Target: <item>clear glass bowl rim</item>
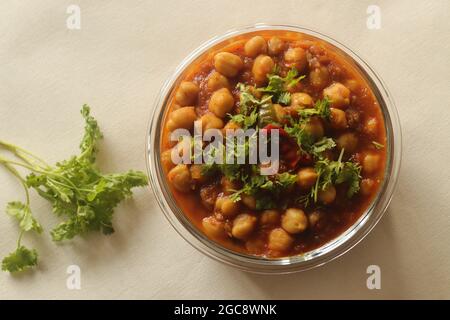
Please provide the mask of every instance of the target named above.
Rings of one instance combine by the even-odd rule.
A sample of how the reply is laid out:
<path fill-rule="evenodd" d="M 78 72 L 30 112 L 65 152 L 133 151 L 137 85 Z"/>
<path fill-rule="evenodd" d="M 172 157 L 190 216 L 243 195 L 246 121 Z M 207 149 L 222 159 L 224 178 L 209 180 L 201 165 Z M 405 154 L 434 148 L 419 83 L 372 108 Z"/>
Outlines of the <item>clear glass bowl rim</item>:
<path fill-rule="evenodd" d="M 208 40 L 188 55 L 175 70 L 162 87 L 156 99 L 154 108 L 150 118 L 146 138 L 145 152 L 148 176 L 156 199 L 165 216 L 174 229 L 189 243 L 195 248 L 209 257 L 226 264 L 250 272 L 264 274 L 279 274 L 305 271 L 325 264 L 343 255 L 360 242 L 375 226 L 384 214 L 392 198 L 400 170 L 402 141 L 399 116 L 392 96 L 381 78 L 368 63 L 344 44 L 324 34 L 302 26 L 261 23 L 232 30 Z M 336 238 L 318 248 L 301 255 L 274 259 L 249 255 L 232 251 L 209 239 L 191 223 L 178 206 L 166 184 L 164 175 L 160 163 L 160 136 L 162 121 L 166 110 L 164 108 L 176 82 L 190 64 L 210 48 L 229 38 L 243 34 L 263 30 L 295 31 L 313 36 L 325 41 L 336 47 L 349 56 L 364 75 L 371 86 L 381 106 L 385 122 L 387 142 L 387 157 L 384 181 L 374 201 L 354 224 Z"/>

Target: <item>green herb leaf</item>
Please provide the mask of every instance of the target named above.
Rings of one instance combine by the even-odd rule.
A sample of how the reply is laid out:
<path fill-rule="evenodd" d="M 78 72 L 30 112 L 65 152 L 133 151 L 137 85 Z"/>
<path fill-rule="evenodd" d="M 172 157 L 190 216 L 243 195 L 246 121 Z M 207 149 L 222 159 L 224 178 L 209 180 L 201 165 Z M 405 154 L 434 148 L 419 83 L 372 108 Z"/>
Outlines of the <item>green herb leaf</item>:
<path fill-rule="evenodd" d="M 291 68 L 284 79 L 284 83 L 285 83 L 287 87 L 292 87 L 296 85 L 303 79 L 307 76 L 306 75 L 298 76 L 299 74 L 298 70 L 295 68 Z"/>
<path fill-rule="evenodd" d="M 16 218 L 19 222 L 20 229 L 26 232 L 32 230 L 34 230 L 39 233 L 43 232 L 42 231 L 42 227 L 32 215 L 31 211 L 29 206 L 21 202 L 16 201 L 16 202 L 9 202 L 6 209 L 6 213 L 11 216 Z"/>
<path fill-rule="evenodd" d="M 310 153 L 316 158 L 321 158 L 324 151 L 331 149 L 333 149 L 336 145 L 335 141 L 331 138 L 323 137 L 321 140 L 313 144 L 310 150 Z"/>
<path fill-rule="evenodd" d="M 361 177 L 360 173 L 361 171 L 361 167 L 355 163 L 349 162 L 345 162 L 342 169 L 336 178 L 335 182 L 336 184 L 347 183 L 350 185 L 347 191 L 347 195 L 350 199 L 354 195 L 359 192 L 360 188 L 360 183 Z"/>
<path fill-rule="evenodd" d="M 328 159 L 321 159 L 316 162 L 315 167 L 318 177 L 315 184 L 308 195 L 300 197 L 298 201 L 306 206 L 308 206 L 311 200 L 317 202 L 318 193 L 320 190 L 324 190 L 331 185 L 346 183 L 348 183 L 349 187 L 347 191 L 347 196 L 350 198 L 359 192 L 360 187 L 361 175 L 360 176 L 361 166 L 349 161 L 345 162 L 342 161 L 344 150 L 343 148 L 337 161 L 331 161 Z"/>
<path fill-rule="evenodd" d="M 291 101 L 291 94 L 288 92 L 284 92 L 280 94 L 277 100 L 278 103 L 281 104 L 285 105 L 289 105 Z"/>
<path fill-rule="evenodd" d="M 84 134 L 80 144 L 80 154 L 51 166 L 25 150 L 11 144 L 1 143 L 8 146 L 8 150 L 21 159 L 23 163 L 0 157 L 0 163 L 19 179 L 24 187 L 27 197 L 27 203 L 15 202 L 9 203 L 6 210 L 8 214 L 15 217 L 19 222 L 21 230 L 17 250 L 3 260 L 3 269 L 14 272 L 36 264 L 37 255 L 35 250 L 29 250 L 21 245 L 21 239 L 23 232 L 34 230 L 38 232 L 42 232 L 42 227 L 33 217 L 30 210 L 28 189 L 33 188 L 42 197 L 50 202 L 56 215 L 66 218 L 51 231 L 53 241 L 59 241 L 69 239 L 89 231 L 100 231 L 105 234 L 109 234 L 113 232 L 112 220 L 115 207 L 123 200 L 132 195 L 131 188 L 148 185 L 146 174 L 138 171 L 132 171 L 116 174 L 102 174 L 95 165 L 95 161 L 98 150 L 97 143 L 102 136 L 97 122 L 90 114 L 90 108 L 85 104 L 80 111 L 85 121 Z M 13 166 L 21 166 L 31 172 L 27 177 L 23 178 Z"/>
<path fill-rule="evenodd" d="M 98 150 L 96 145 L 99 140 L 103 137 L 102 133 L 101 133 L 97 122 L 90 114 L 90 107 L 85 104 L 82 108 L 81 113 L 85 120 L 85 131 L 84 135 L 80 144 L 80 149 L 82 153 L 81 157 L 85 157 L 89 162 L 93 163 L 95 160 L 96 154 Z"/>
<path fill-rule="evenodd" d="M 278 70 L 275 70 L 275 72 L 267 76 L 269 81 L 267 86 L 258 89 L 259 91 L 273 95 L 273 102 L 286 105 L 290 104 L 291 97 L 289 92 L 286 90 L 289 88 L 296 85 L 298 82 L 305 78 L 305 76 L 298 76 L 298 71 L 296 68 L 292 68 L 287 74 L 284 78 L 278 75 Z"/>
<path fill-rule="evenodd" d="M 240 96 L 239 113 L 234 115 L 228 114 L 230 120 L 238 124 L 245 129 L 251 128 L 255 126 L 258 122 L 259 116 L 259 107 L 264 106 L 271 105 L 272 96 L 264 96 L 259 100 L 252 94 L 250 86 L 243 85 L 242 83 L 238 83 L 237 87 L 240 91 Z"/>
<path fill-rule="evenodd" d="M 300 150 L 302 152 L 308 153 L 310 150 L 314 142 L 313 136 L 306 130 L 306 124 L 308 120 L 301 118 L 299 120 L 295 120 L 292 118 L 288 118 L 290 124 L 285 126 L 284 129 L 288 135 L 295 139 Z"/>
<path fill-rule="evenodd" d="M 316 115 L 324 119 L 329 120 L 331 113 L 330 108 L 330 104 L 329 100 L 326 98 L 321 100 L 317 100 L 313 108 L 300 109 L 298 112 L 301 117 L 305 118 L 310 117 Z"/>
<path fill-rule="evenodd" d="M 30 250 L 23 246 L 19 246 L 17 249 L 2 260 L 2 270 L 11 272 L 11 273 L 23 271 L 24 270 L 37 265 L 37 261 L 38 255 L 35 249 Z"/>
<path fill-rule="evenodd" d="M 244 185 L 241 189 L 236 191 L 230 196 L 233 201 L 237 201 L 241 200 L 241 194 L 251 195 L 256 198 L 256 208 L 259 210 L 275 208 L 279 204 L 280 197 L 284 191 L 297 182 L 297 175 L 286 172 L 272 176 L 260 175 L 258 170 L 251 175 L 245 177 L 244 181 Z"/>

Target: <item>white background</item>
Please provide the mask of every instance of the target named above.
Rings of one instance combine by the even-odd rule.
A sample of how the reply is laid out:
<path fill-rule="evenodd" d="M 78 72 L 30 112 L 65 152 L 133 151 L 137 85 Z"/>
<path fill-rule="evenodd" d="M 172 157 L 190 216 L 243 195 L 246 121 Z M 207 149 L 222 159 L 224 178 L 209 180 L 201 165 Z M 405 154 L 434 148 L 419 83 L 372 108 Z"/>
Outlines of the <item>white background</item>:
<path fill-rule="evenodd" d="M 158 90 L 176 65 L 192 50 L 206 40 L 229 29 L 259 22 L 303 25 L 323 32 L 348 45 L 368 61 L 384 79 L 395 99 L 400 115 L 404 139 L 403 161 L 398 187 L 387 214 L 369 236 L 348 254 L 321 268 L 299 274 L 280 276 L 251 275 L 222 265 L 205 257 L 182 240 L 170 226 L 157 206 L 150 189 L 137 190 L 133 201 L 124 202 L 117 210 L 115 220 L 116 233 L 109 237 L 93 234 L 59 246 L 51 242 L 48 232 L 57 221 L 46 202 L 33 195 L 33 211 L 45 228 L 45 234 L 25 236 L 24 243 L 36 247 L 40 254 L 40 265 L 35 271 L 16 276 L 0 273 L 0 299 L 21 298 L 222 298 L 226 299 L 269 298 L 450 298 L 450 216 L 449 205 L 450 171 L 449 160 L 450 76 L 450 1 L 211 1 L 75 1 L 25 1 L 3 0 L 0 5 L 0 138 L 33 150 L 53 163 L 75 153 L 82 133 L 82 121 L 78 111 L 83 103 L 89 103 L 105 135 L 99 158 L 100 167 L 106 171 L 121 171 L 131 168 L 145 170 L 144 144 L 147 122 Z M 0 217 L 0 256 L 14 249 L 17 233 L 16 222 L 2 213 Z M 1 168 L 0 173 L 0 208 L 9 201 L 22 199 L 23 195 L 19 184 Z M 366 289 L 366 267 L 372 264 L 380 265 L 382 274 L 382 290 Z M 82 290 L 66 289 L 66 268 L 72 264 L 80 265 L 82 272 Z M 73 2 L 81 7 L 81 30 L 67 30 L 66 25 L 66 7 Z M 381 6 L 381 30 L 368 30 L 366 8 L 372 4 Z"/>

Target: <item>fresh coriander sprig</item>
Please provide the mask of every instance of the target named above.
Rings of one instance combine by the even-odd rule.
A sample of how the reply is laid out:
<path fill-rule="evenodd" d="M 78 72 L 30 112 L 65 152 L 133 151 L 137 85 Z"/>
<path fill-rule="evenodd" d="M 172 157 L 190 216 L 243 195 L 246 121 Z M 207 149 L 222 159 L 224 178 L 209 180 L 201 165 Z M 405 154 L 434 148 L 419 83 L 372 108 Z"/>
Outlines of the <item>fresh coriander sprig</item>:
<path fill-rule="evenodd" d="M 241 83 L 238 83 L 236 87 L 240 90 L 239 113 L 235 114 L 236 115 L 228 114 L 230 120 L 238 124 L 244 129 L 252 128 L 258 123 L 259 117 L 259 109 L 261 106 L 270 105 L 271 103 L 272 96 L 266 95 L 259 99 L 254 96 L 252 92 L 252 88 Z"/>
<path fill-rule="evenodd" d="M 268 84 L 266 87 L 258 88 L 258 90 L 264 93 L 269 94 L 273 96 L 273 102 L 285 105 L 289 105 L 291 100 L 291 95 L 287 90 L 297 84 L 306 77 L 305 75 L 299 76 L 299 72 L 296 68 L 292 68 L 287 72 L 286 77 L 282 77 L 277 74 L 279 70 L 274 70 L 274 73 L 268 75 Z"/>
<path fill-rule="evenodd" d="M 319 141 L 315 141 L 313 137 L 307 129 L 307 126 L 313 116 L 318 116 L 324 119 L 329 119 L 330 113 L 329 101 L 326 99 L 318 100 L 313 108 L 307 108 L 298 110 L 299 118 L 287 117 L 288 122 L 285 126 L 284 129 L 291 137 L 295 139 L 301 152 L 309 153 L 318 158 L 321 158 L 321 153 L 328 149 L 334 148 L 336 144 L 331 138 L 324 138 Z"/>
<path fill-rule="evenodd" d="M 251 175 L 244 176 L 243 183 L 243 187 L 229 196 L 234 202 L 241 200 L 241 195 L 250 195 L 255 197 L 257 210 L 270 209 L 274 208 L 279 202 L 281 195 L 285 191 L 295 183 L 297 179 L 297 175 L 286 172 L 270 176 L 264 175 L 260 175 L 258 169 L 254 169 Z"/>
<path fill-rule="evenodd" d="M 317 202 L 319 190 L 326 190 L 329 186 L 344 183 L 348 183 L 349 187 L 347 191 L 347 196 L 350 198 L 359 192 L 361 177 L 361 167 L 356 163 L 349 161 L 342 161 L 344 149 L 342 149 L 337 161 L 334 161 L 324 158 L 317 161 L 315 165 L 315 170 L 317 174 L 316 182 L 308 194 L 299 198 L 298 201 L 306 206 L 309 206 L 311 200 L 315 203 Z"/>
<path fill-rule="evenodd" d="M 0 146 L 10 152 L 20 160 L 17 161 L 0 156 L 0 164 L 18 178 L 24 188 L 26 196 L 26 202 L 9 202 L 6 212 L 17 219 L 21 230 L 16 250 L 2 260 L 2 269 L 11 272 L 21 271 L 37 264 L 37 252 L 26 248 L 21 243 L 23 233 L 29 231 L 41 232 L 42 228 L 35 218 L 31 215 L 29 189 L 33 189 L 42 197 L 51 203 L 55 214 L 66 219 L 50 231 L 53 241 L 60 241 L 72 238 L 90 231 L 100 231 L 105 234 L 109 234 L 113 232 L 112 220 L 114 209 L 122 200 L 132 195 L 131 188 L 147 185 L 147 178 L 144 173 L 131 170 L 125 173 L 115 174 L 103 174 L 97 168 L 95 162 L 98 150 L 97 143 L 102 137 L 97 121 L 90 114 L 90 108 L 85 104 L 81 111 L 85 121 L 85 132 L 80 144 L 80 154 L 63 161 L 59 162 L 52 166 L 30 152 L 7 142 L 0 141 Z M 24 179 L 15 167 L 20 167 L 30 172 Z"/>

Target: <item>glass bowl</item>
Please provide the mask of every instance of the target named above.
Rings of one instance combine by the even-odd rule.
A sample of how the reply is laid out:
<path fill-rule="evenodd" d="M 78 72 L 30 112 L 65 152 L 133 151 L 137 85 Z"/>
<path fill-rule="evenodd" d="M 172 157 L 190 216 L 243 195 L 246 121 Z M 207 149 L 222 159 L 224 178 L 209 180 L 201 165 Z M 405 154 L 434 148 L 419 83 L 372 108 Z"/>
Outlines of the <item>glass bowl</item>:
<path fill-rule="evenodd" d="M 346 253 L 364 238 L 374 227 L 381 218 L 389 205 L 396 183 L 400 167 L 401 155 L 401 131 L 398 115 L 392 97 L 383 82 L 370 65 L 350 49 L 341 43 L 321 33 L 299 26 L 259 24 L 230 31 L 223 35 L 217 36 L 203 44 L 186 57 L 164 84 L 156 100 L 149 124 L 146 141 L 146 156 L 148 173 L 153 190 L 158 203 L 169 222 L 180 235 L 194 247 L 206 255 L 218 261 L 238 268 L 245 271 L 266 274 L 279 274 L 303 271 L 320 266 Z M 387 155 L 384 179 L 375 198 L 372 203 L 356 222 L 336 238 L 318 248 L 300 255 L 278 258 L 269 258 L 250 255 L 232 251 L 209 239 L 189 221 L 177 204 L 167 184 L 160 162 L 160 152 L 162 125 L 166 110 L 166 105 L 171 94 L 180 77 L 186 69 L 190 65 L 205 52 L 222 42 L 232 37 L 261 30 L 272 30 L 300 32 L 317 38 L 327 42 L 340 50 L 341 54 L 345 55 L 351 59 L 370 85 L 380 105 L 384 117 L 386 133 L 386 146 Z"/>

